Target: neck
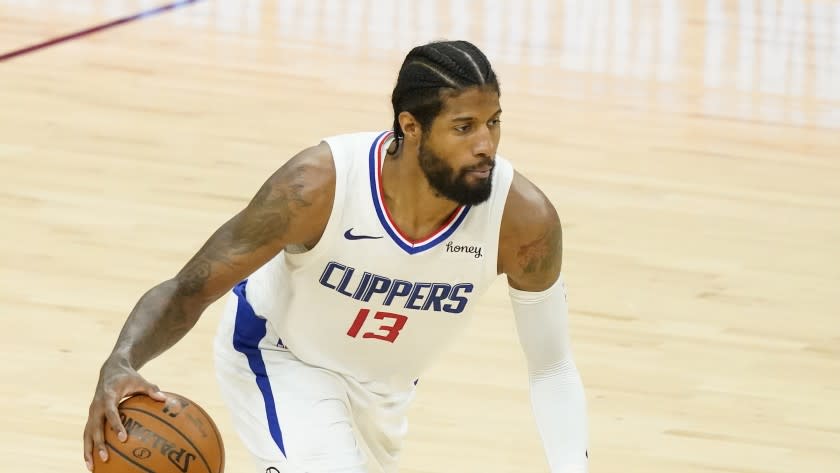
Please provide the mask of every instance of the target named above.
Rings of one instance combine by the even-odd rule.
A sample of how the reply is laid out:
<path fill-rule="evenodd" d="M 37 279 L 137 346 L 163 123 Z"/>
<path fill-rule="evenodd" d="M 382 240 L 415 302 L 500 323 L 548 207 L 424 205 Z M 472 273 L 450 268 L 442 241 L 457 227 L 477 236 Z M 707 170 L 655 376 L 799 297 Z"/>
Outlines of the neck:
<path fill-rule="evenodd" d="M 439 195 L 429 184 L 419 164 L 417 152 L 413 150 L 407 150 L 402 145 L 396 155 L 390 154 L 384 158 L 381 178 L 384 201 L 393 222 L 405 235 L 413 239 L 423 239 L 441 227 L 460 205 Z"/>

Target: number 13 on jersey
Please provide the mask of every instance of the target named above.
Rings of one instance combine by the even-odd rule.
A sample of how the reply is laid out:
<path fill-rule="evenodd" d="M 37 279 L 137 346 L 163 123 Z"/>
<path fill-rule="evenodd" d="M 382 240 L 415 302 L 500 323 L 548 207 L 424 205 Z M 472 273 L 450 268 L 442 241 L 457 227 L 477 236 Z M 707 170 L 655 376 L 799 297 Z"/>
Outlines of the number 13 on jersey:
<path fill-rule="evenodd" d="M 362 338 L 369 338 L 383 340 L 392 343 L 395 341 L 400 331 L 405 325 L 408 319 L 405 315 L 388 312 L 380 311 L 374 314 L 373 320 L 389 321 L 382 324 L 373 332 L 366 332 L 362 334 Z M 348 336 L 356 338 L 368 319 L 370 309 L 361 309 L 358 313 L 347 333 Z"/>

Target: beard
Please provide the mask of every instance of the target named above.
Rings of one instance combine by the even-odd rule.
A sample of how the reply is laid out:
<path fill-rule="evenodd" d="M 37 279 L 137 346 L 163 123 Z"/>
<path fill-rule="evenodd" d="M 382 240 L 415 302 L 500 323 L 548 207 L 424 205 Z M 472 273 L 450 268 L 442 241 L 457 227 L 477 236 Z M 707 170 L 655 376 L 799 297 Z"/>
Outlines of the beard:
<path fill-rule="evenodd" d="M 491 195 L 493 171 L 495 163 L 492 159 L 487 158 L 477 165 L 464 168 L 457 171 L 442 158 L 426 147 L 425 140 L 421 138 L 419 153 L 419 164 L 430 185 L 439 195 L 462 205 L 472 206 L 485 202 Z M 479 180 L 473 184 L 468 183 L 468 176 L 470 171 L 487 165 L 491 167 L 488 177 Z"/>

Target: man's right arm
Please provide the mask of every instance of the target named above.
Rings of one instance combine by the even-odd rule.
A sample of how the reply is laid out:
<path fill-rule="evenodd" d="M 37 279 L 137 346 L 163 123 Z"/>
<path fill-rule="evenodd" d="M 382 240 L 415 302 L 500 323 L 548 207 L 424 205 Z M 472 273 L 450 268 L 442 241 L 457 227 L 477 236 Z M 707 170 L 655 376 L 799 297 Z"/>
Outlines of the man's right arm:
<path fill-rule="evenodd" d="M 203 246 L 174 277 L 158 285 L 146 293 L 129 316 L 114 348 L 114 354 L 126 360 L 133 368 L 138 369 L 178 341 L 196 322 L 206 308 L 232 288 L 235 284 L 255 271 L 291 243 L 311 245 L 319 239 L 328 220 L 333 201 L 335 174 L 331 156 L 326 143 L 306 150 L 295 156 L 266 181 L 246 207 L 215 231 Z"/>
<path fill-rule="evenodd" d="M 255 271 L 290 244 L 300 244 L 311 248 L 321 237 L 332 210 L 335 185 L 335 170 L 328 145 L 321 143 L 294 156 L 265 182 L 247 206 L 216 230 L 201 248 L 174 277 L 155 286 L 142 296 L 126 320 L 111 354 L 103 364 L 84 434 L 84 456 L 88 469 L 92 468 L 92 454 L 98 453 L 105 460 L 104 436 L 105 420 L 123 439 L 126 434 L 117 414 L 117 404 L 125 396 L 142 392 L 162 401 L 156 388 L 136 373 L 142 366 L 175 344 L 194 326 L 206 308 L 232 288 L 235 284 Z"/>

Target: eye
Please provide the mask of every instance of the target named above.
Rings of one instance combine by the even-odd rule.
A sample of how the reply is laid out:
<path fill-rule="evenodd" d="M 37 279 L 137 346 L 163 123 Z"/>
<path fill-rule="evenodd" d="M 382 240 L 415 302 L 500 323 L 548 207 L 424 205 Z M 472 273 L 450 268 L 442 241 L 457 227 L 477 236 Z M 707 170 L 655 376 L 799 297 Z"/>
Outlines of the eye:
<path fill-rule="evenodd" d="M 489 123 L 490 126 L 497 126 L 501 123 L 501 119 L 499 118 L 498 118 L 491 120 Z"/>
<path fill-rule="evenodd" d="M 463 124 L 465 125 L 460 125 L 455 127 L 455 130 L 459 132 L 464 133 L 469 131 L 471 127 L 471 125 L 467 124 Z"/>

